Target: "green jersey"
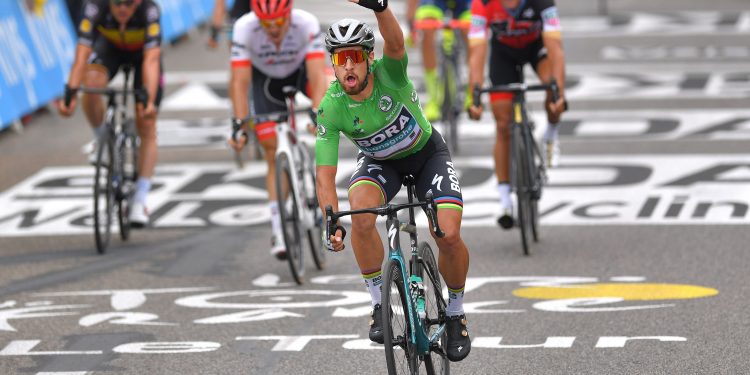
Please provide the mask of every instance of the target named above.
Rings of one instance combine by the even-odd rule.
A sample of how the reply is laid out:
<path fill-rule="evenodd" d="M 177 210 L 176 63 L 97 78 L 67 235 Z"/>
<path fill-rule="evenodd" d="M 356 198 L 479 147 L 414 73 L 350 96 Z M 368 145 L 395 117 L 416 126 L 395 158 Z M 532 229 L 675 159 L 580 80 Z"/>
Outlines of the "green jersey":
<path fill-rule="evenodd" d="M 336 166 L 338 161 L 338 152 L 340 132 L 350 139 L 365 155 L 378 160 L 399 159 L 419 151 L 427 142 L 432 132 L 432 126 L 424 117 L 416 90 L 406 74 L 408 60 L 406 53 L 400 61 L 385 56 L 375 61 L 372 66 L 374 77 L 374 88 L 371 96 L 361 102 L 356 101 L 347 95 L 338 81 L 332 83 L 319 107 L 317 119 L 316 160 L 317 165 Z"/>

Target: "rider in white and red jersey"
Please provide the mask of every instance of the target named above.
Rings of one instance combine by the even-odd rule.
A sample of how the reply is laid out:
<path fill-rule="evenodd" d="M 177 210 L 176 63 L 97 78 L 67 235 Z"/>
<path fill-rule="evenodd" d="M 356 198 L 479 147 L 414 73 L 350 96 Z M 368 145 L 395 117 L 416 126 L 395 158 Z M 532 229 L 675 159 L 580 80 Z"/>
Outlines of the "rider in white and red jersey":
<path fill-rule="evenodd" d="M 251 111 L 248 101 L 248 89 L 252 84 L 252 113 L 257 117 L 254 126 L 255 133 L 263 149 L 268 169 L 266 184 L 268 192 L 272 226 L 271 253 L 281 260 L 285 259 L 286 255 L 277 203 L 275 180 L 276 122 L 262 119 L 262 115 L 286 110 L 282 87 L 294 86 L 312 100 L 311 117 L 313 121 L 318 106 L 326 91 L 325 70 L 325 53 L 319 22 L 316 17 L 305 11 L 292 8 L 292 0 L 251 0 L 252 12 L 241 17 L 234 23 L 231 60 L 230 96 L 233 106 L 233 124 L 245 126 L 243 121 Z M 229 144 L 237 150 L 242 150 L 247 139 L 243 137 L 235 141 L 230 139 Z"/>

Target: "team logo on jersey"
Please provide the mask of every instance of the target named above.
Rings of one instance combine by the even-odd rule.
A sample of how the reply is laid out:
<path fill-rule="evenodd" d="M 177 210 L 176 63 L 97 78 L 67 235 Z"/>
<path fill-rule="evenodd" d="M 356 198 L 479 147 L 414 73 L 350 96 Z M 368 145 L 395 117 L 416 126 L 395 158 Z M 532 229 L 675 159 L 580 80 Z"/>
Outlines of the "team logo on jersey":
<path fill-rule="evenodd" d="M 365 137 L 357 138 L 353 137 L 352 139 L 364 154 L 377 159 L 386 159 L 397 153 L 409 149 L 415 145 L 420 138 L 422 131 L 415 118 L 411 113 L 406 106 L 400 105 L 400 111 L 393 121 L 376 132 Z"/>
<path fill-rule="evenodd" d="M 411 94 L 411 98 L 412 103 L 416 103 L 418 99 L 418 95 L 416 91 L 417 90 L 413 90 Z"/>
<path fill-rule="evenodd" d="M 160 28 L 159 23 L 152 23 L 148 28 L 148 34 L 150 37 L 154 37 L 158 36 L 160 32 Z"/>
<path fill-rule="evenodd" d="M 322 123 L 321 123 L 317 125 L 317 133 L 319 137 L 324 137 L 327 131 L 325 127 Z"/>
<path fill-rule="evenodd" d="M 386 112 L 387 112 L 392 108 L 393 102 L 392 98 L 388 95 L 382 95 L 380 99 L 378 104 L 381 111 Z"/>
<path fill-rule="evenodd" d="M 87 33 L 91 32 L 92 28 L 92 23 L 87 19 L 83 19 L 80 24 L 80 31 L 83 33 Z"/>
<path fill-rule="evenodd" d="M 354 120 L 353 118 L 353 126 L 354 130 L 353 135 L 360 135 L 365 132 L 364 131 L 360 126 L 364 122 L 358 116 L 355 116 Z"/>
<path fill-rule="evenodd" d="M 84 10 L 84 14 L 88 17 L 92 18 L 96 16 L 99 11 L 99 9 L 97 5 L 93 3 L 88 3 L 85 8 Z"/>

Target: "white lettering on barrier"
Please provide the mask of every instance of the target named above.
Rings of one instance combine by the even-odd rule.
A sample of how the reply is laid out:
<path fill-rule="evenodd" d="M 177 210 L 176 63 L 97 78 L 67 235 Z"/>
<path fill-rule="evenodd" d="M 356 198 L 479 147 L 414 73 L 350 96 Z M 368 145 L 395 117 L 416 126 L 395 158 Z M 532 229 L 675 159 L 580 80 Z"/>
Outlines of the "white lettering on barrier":
<path fill-rule="evenodd" d="M 0 19 L 0 50 L 5 52 L 0 53 L 0 68 L 9 86 L 16 86 L 22 79 L 25 89 L 29 105 L 33 108 L 37 106 L 38 102 L 36 95 L 33 88 L 32 82 L 36 77 L 36 69 L 32 55 L 25 42 L 21 39 L 17 20 L 10 18 Z"/>
<path fill-rule="evenodd" d="M 67 76 L 71 64 L 74 58 L 75 48 L 75 43 L 70 31 L 63 22 L 67 14 L 66 10 L 61 9 L 60 3 L 50 2 L 45 5 L 43 16 L 39 17 L 34 15 L 28 11 L 24 11 L 24 18 L 28 29 L 43 67 L 47 69 L 57 65 L 61 72 L 63 77 Z"/>
<path fill-rule="evenodd" d="M 140 342 L 124 344 L 118 346 L 112 349 L 114 352 L 124 354 L 174 354 L 197 353 L 214 351 L 220 348 L 221 344 L 215 342 L 205 341 L 197 341 L 193 342 Z"/>

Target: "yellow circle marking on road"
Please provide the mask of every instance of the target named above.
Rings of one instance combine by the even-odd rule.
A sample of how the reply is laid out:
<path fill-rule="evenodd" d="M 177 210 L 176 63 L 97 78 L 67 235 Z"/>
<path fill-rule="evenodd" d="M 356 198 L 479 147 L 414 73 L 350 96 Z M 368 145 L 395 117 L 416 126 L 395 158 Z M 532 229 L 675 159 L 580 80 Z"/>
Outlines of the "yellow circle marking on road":
<path fill-rule="evenodd" d="M 514 290 L 513 295 L 521 298 L 551 300 L 560 299 L 611 297 L 620 297 L 626 300 L 657 300 L 690 299 L 714 296 L 720 293 L 716 289 L 693 285 L 671 284 L 639 283 L 630 284 L 624 283 L 599 283 L 595 284 L 585 284 L 562 286 L 529 287 Z"/>

